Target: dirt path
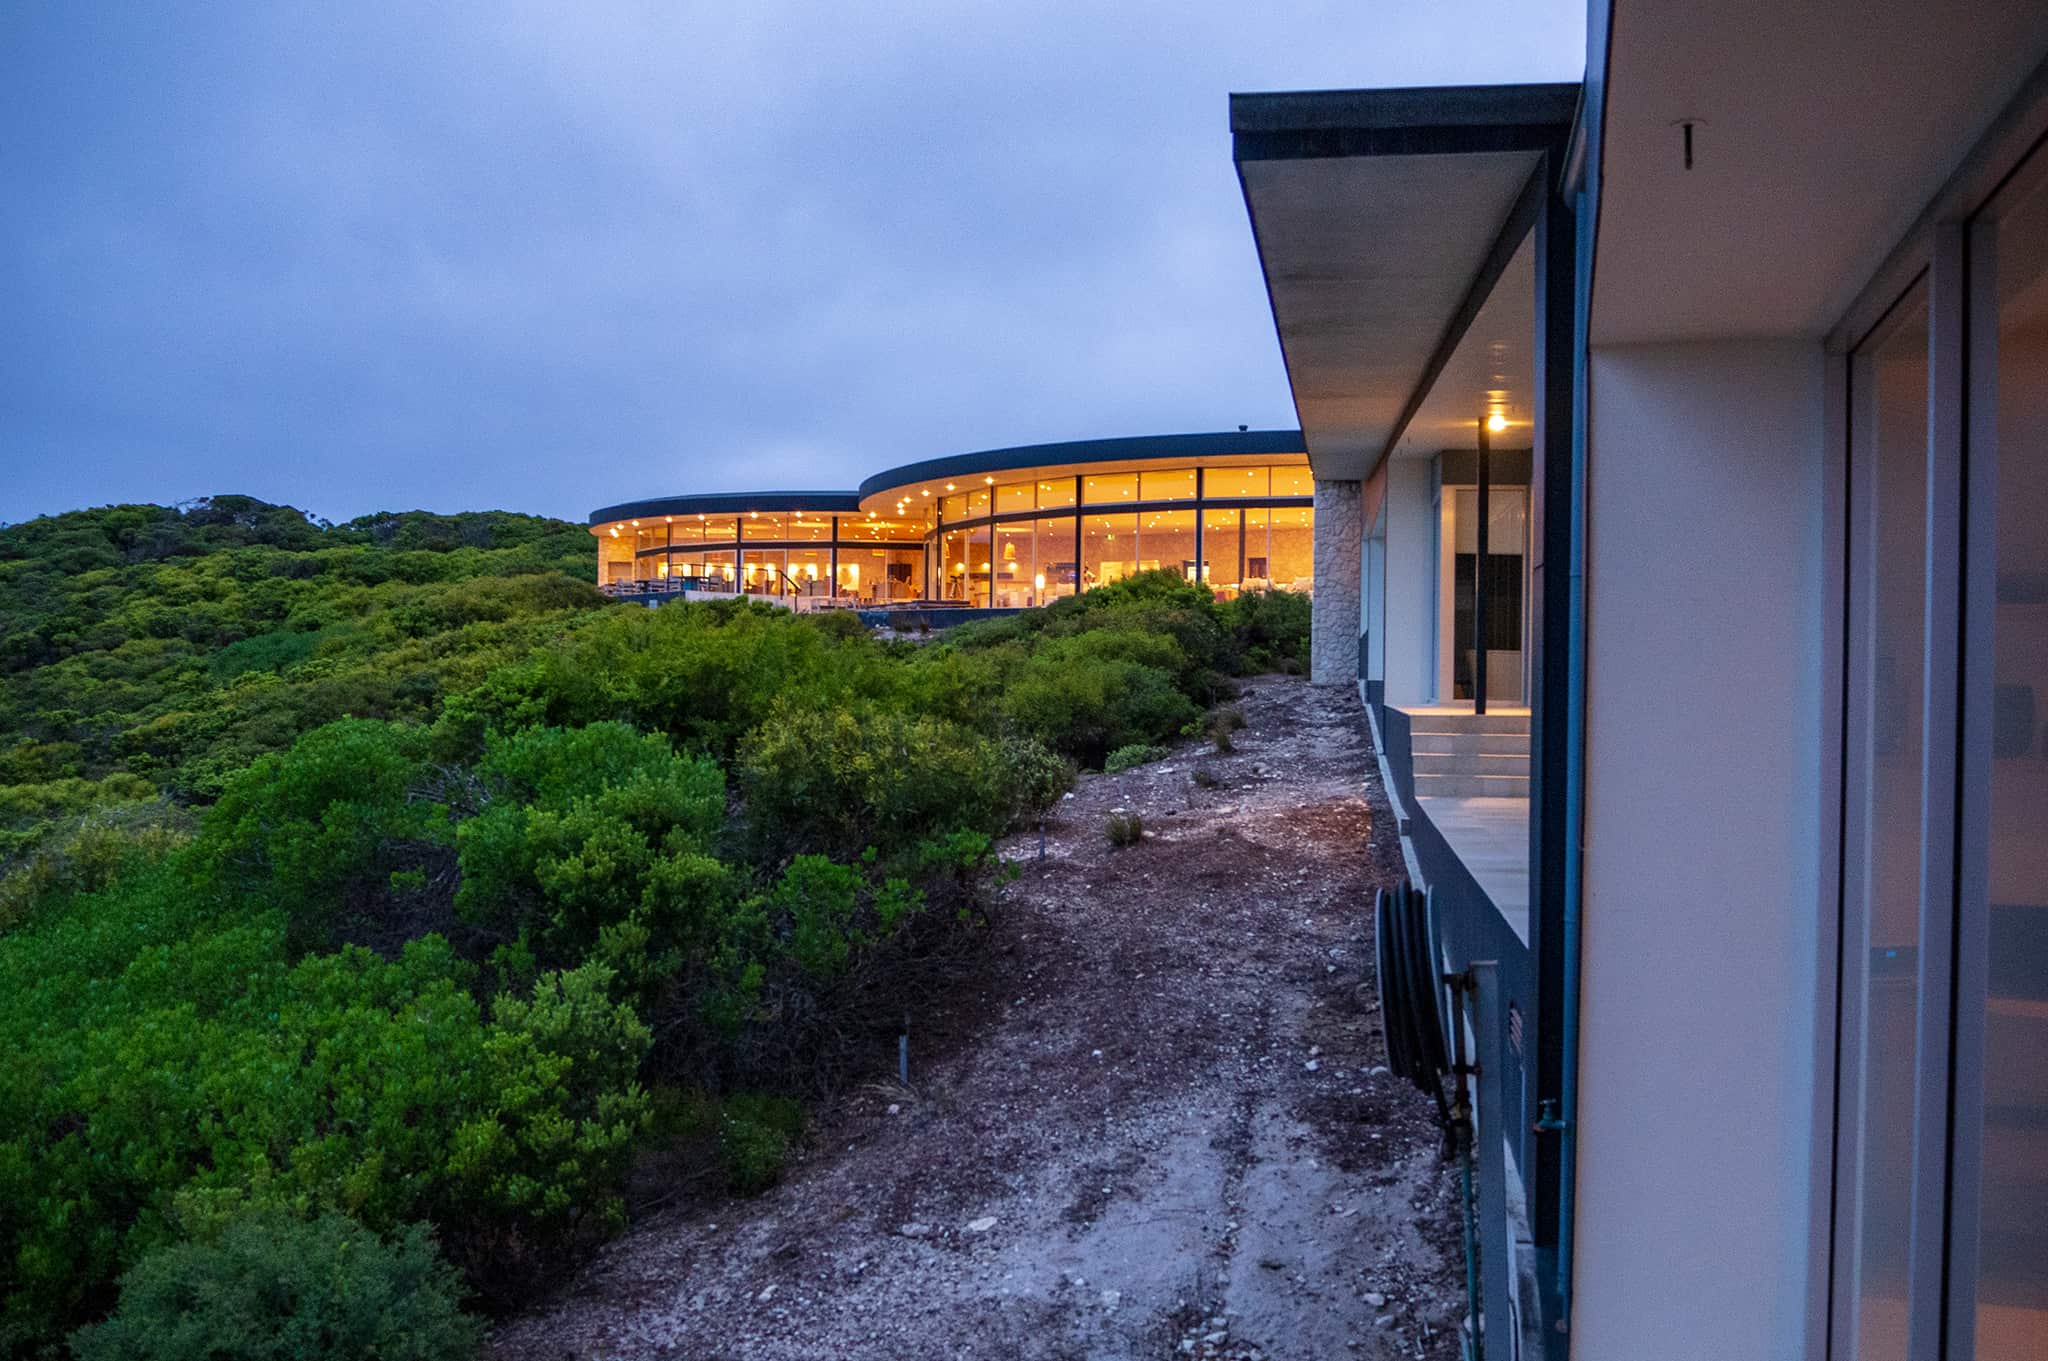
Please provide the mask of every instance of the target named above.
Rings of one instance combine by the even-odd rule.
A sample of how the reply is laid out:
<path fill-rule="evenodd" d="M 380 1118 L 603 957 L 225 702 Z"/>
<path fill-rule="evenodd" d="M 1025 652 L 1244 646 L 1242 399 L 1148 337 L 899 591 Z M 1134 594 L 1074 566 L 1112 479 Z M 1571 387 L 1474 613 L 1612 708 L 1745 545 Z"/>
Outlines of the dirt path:
<path fill-rule="evenodd" d="M 757 1200 L 653 1219 L 615 1243 L 553 1302 L 500 1330 L 495 1354 L 504 1361 L 661 1357 L 754 1361 L 837 1358 L 1453 1357 L 1463 1308 L 1453 1188 L 1425 1101 L 1385 1073 L 1370 982 L 1369 901 L 1398 853 L 1367 802 L 1385 808 L 1354 695 L 1268 677 L 1246 687 L 1234 754 L 1190 745 L 1167 760 L 1120 776 L 1088 776 L 1062 807 L 1043 863 L 1033 835 L 1004 847 L 1023 872 L 1005 891 L 997 990 L 970 1000 L 978 1023 L 966 1039 L 925 1066 L 913 1042 L 910 1090 L 883 1082 L 860 1090 L 824 1118 L 814 1151 L 781 1186 Z M 1103 824 L 1116 807 L 1139 812 L 1148 831 L 1141 845 L 1112 851 Z"/>

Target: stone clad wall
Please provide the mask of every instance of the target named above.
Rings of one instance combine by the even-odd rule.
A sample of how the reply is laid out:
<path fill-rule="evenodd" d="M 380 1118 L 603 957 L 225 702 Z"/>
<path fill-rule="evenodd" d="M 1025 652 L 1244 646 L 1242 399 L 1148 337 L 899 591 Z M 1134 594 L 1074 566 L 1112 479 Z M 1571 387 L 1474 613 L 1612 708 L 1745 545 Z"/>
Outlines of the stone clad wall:
<path fill-rule="evenodd" d="M 1361 614 L 1362 486 L 1358 480 L 1317 481 L 1314 494 L 1314 596 L 1312 614 L 1311 683 L 1319 685 L 1354 685 L 1358 677 L 1358 642 Z"/>

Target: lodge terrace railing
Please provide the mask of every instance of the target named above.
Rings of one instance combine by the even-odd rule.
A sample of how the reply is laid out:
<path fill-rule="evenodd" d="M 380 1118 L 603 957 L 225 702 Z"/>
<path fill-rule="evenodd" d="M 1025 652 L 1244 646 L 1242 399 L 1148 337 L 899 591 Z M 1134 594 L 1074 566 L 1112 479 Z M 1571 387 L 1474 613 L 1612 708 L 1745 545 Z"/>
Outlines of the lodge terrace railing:
<path fill-rule="evenodd" d="M 781 569 L 771 567 L 750 582 L 720 575 L 673 575 L 647 579 L 626 579 L 600 584 L 600 590 L 612 598 L 642 600 L 685 595 L 760 596 L 789 601 L 806 601 L 813 608 L 869 608 L 890 603 L 889 599 L 879 600 L 841 594 L 825 579 L 799 578 Z"/>
<path fill-rule="evenodd" d="M 1530 1188 L 1538 1175 L 1539 1141 L 1549 1137 L 1549 1113 L 1536 1099 L 1532 1054 L 1537 979 L 1535 957 L 1430 817 L 1424 802 L 1415 796 L 1410 715 L 1396 707 L 1375 702 L 1369 706 L 1398 823 L 1429 902 L 1433 949 L 1444 976 L 1467 980 L 1467 986 L 1484 989 L 1464 1011 L 1464 1022 L 1474 1028 L 1476 1092 L 1485 1136 L 1498 1138 L 1523 1188 Z M 1517 1230 L 1506 1221 L 1500 1185 L 1484 1187 L 1479 1249 L 1494 1325 L 1495 1356 L 1513 1357 L 1519 1350 L 1505 1335 L 1519 1330 L 1510 1316 L 1525 1308 L 1521 1284 L 1507 1280 L 1508 1240 Z M 1536 1263 L 1519 1258 L 1519 1274 L 1526 1275 Z"/>

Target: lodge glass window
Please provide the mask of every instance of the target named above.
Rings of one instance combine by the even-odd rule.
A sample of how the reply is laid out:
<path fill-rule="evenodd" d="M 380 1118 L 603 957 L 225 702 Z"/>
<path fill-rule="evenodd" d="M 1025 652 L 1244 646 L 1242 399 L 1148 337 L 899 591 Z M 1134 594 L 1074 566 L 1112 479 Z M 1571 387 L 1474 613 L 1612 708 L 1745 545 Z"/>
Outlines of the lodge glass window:
<path fill-rule="evenodd" d="M 1226 596 L 1235 595 L 1243 575 L 1243 546 L 1242 523 L 1244 511 L 1236 509 L 1204 511 L 1203 579 L 1218 595 Z"/>
<path fill-rule="evenodd" d="M 1311 589 L 1314 569 L 1313 540 L 1313 511 L 1304 508 L 1275 508 L 1270 513 L 1271 535 L 1271 585 L 1305 593 Z"/>
<path fill-rule="evenodd" d="M 1063 508 L 1075 506 L 1075 480 L 1071 477 L 1061 477 L 1039 481 L 1037 485 L 1037 505 L 1039 509 Z"/>
<path fill-rule="evenodd" d="M 1083 566 L 1084 588 L 1091 589 L 1106 585 L 1134 574 L 1137 569 L 1137 516 L 1133 514 L 1091 515 L 1083 517 Z"/>
<path fill-rule="evenodd" d="M 1022 608 L 1036 604 L 1033 585 L 1035 544 L 1034 526 L 1028 521 L 993 525 L 994 538 L 992 570 L 991 604 L 999 608 Z"/>
<path fill-rule="evenodd" d="M 1076 520 L 1071 516 L 1035 520 L 1031 525 L 1035 539 L 1033 584 L 1036 604 L 1044 604 L 1054 599 L 1075 594 L 1078 585 L 1079 573 L 1075 544 Z M 1072 487 L 1069 479 L 1067 485 L 1070 504 Z"/>
<path fill-rule="evenodd" d="M 1138 490 L 1138 476 L 1134 474 L 1104 474 L 1085 477 L 1083 481 L 1083 501 L 1090 504 L 1125 502 L 1136 502 Z"/>
<path fill-rule="evenodd" d="M 1204 494 L 1207 499 L 1249 498 L 1268 496 L 1271 492 L 1271 470 L 1266 467 L 1237 468 L 1232 466 L 1206 469 L 1204 481 Z"/>
<path fill-rule="evenodd" d="M 1143 501 L 1192 500 L 1196 497 L 1197 477 L 1193 468 L 1161 471 L 1146 471 L 1140 474 L 1140 490 L 1139 499 Z"/>

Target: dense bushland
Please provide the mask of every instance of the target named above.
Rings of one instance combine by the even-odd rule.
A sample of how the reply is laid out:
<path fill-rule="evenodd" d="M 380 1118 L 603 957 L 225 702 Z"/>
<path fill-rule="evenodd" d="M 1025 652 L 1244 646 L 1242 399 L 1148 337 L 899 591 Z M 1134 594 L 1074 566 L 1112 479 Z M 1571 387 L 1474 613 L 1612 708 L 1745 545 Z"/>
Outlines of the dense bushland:
<path fill-rule="evenodd" d="M 474 1335 L 453 1303 L 515 1301 L 626 1219 L 636 1195 L 761 1190 L 803 1137 L 803 1103 L 884 1060 L 904 1006 L 970 966 L 993 905 L 995 837 L 1044 816 L 1083 765 L 1191 733 L 1246 669 L 1297 666 L 1307 640 L 1305 603 L 1279 594 L 1223 603 L 1167 574 L 1146 576 L 925 645 L 878 642 L 847 617 L 801 618 L 761 604 L 613 606 L 571 574 L 589 568 L 582 530 L 516 516 L 383 516 L 337 528 L 258 503 L 224 497 L 190 512 L 123 506 L 0 531 L 0 1053 L 0 1353 L 36 1355 L 460 1355 Z M 287 1336 L 320 1337 L 328 1350 L 280 1350 L 261 1338 L 267 1309 Z M 420 1319 L 408 1352 L 376 1331 L 383 1316 Z"/>

